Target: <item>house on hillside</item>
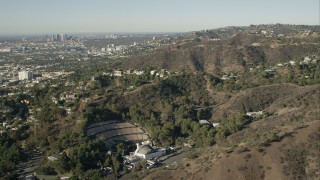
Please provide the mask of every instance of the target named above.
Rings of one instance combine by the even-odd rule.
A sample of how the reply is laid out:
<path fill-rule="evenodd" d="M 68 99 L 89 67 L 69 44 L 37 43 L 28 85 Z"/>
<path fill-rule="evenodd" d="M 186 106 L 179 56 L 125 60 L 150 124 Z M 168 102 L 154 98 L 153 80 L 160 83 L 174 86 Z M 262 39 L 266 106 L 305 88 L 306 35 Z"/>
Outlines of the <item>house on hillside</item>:
<path fill-rule="evenodd" d="M 53 161 L 57 161 L 58 159 L 58 157 L 54 156 L 48 156 L 48 158 L 47 156 L 48 160 Z"/>
<path fill-rule="evenodd" d="M 123 72 L 118 70 L 114 70 L 112 75 L 117 77 L 121 77 L 123 74 Z"/>
<path fill-rule="evenodd" d="M 295 64 L 295 61 L 289 61 L 289 63 L 291 66 L 295 66 L 296 62 Z"/>
<path fill-rule="evenodd" d="M 139 76 L 144 74 L 144 71 L 143 70 L 139 71 L 140 70 L 135 70 L 134 69 L 133 74 L 135 74 Z"/>
<path fill-rule="evenodd" d="M 221 79 L 224 80 L 228 80 L 229 79 L 228 75 L 223 75 Z"/>
<path fill-rule="evenodd" d="M 156 70 L 151 70 L 150 73 L 151 77 L 152 76 L 156 74 Z"/>
<path fill-rule="evenodd" d="M 254 118 L 258 116 L 263 115 L 264 112 L 263 111 L 260 111 L 256 112 L 247 112 L 246 115 L 251 117 L 255 117 Z"/>
<path fill-rule="evenodd" d="M 207 120 L 199 120 L 199 123 L 202 125 L 211 125 L 211 123 Z"/>
<path fill-rule="evenodd" d="M 276 70 L 272 68 L 270 69 L 266 69 L 265 72 L 268 73 L 275 73 L 276 71 Z"/>
<path fill-rule="evenodd" d="M 216 128 L 220 126 L 220 123 L 212 123 L 212 125 L 215 129 Z"/>

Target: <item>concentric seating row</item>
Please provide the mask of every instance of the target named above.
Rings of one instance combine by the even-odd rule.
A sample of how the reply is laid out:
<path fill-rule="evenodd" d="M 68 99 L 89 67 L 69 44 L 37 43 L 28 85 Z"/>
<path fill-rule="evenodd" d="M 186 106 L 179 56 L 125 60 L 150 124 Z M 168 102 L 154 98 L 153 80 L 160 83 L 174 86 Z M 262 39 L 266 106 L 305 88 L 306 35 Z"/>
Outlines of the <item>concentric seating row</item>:
<path fill-rule="evenodd" d="M 101 126 L 102 126 L 110 124 L 120 123 L 123 121 L 115 120 L 108 120 L 110 121 L 99 122 L 91 124 L 86 128 L 88 129 L 96 127 Z"/>
<path fill-rule="evenodd" d="M 148 140 L 148 135 L 144 134 L 131 134 L 127 135 L 124 135 L 111 138 L 105 141 L 105 144 L 108 146 L 112 146 L 119 143 L 123 142 L 132 141 L 143 141 Z"/>
<path fill-rule="evenodd" d="M 105 132 L 105 131 L 109 131 L 119 129 L 132 128 L 136 128 L 135 126 L 129 123 L 117 123 L 115 124 L 110 124 L 104 125 L 93 127 L 89 129 L 87 129 L 87 134 L 90 135 L 94 135 Z"/>
<path fill-rule="evenodd" d="M 95 123 L 88 126 L 87 131 L 87 135 L 91 136 L 95 136 L 95 137 L 105 141 L 105 144 L 110 147 L 119 143 L 121 143 L 131 141 L 135 142 L 148 140 L 149 136 L 140 128 L 135 126 L 135 125 L 121 121 L 115 120 L 111 120 L 113 121 L 108 121 Z"/>

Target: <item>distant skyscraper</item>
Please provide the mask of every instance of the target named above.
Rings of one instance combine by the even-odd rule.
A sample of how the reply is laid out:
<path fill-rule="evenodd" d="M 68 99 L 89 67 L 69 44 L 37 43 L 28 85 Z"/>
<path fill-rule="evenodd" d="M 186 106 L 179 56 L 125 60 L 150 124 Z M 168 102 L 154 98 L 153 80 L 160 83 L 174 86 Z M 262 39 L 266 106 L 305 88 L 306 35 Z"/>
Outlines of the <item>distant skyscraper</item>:
<path fill-rule="evenodd" d="M 57 34 L 57 41 L 62 42 L 65 40 L 65 35 L 63 34 Z"/>
<path fill-rule="evenodd" d="M 33 73 L 29 71 L 23 71 L 19 72 L 18 76 L 19 80 L 32 80 L 33 76 Z"/>
<path fill-rule="evenodd" d="M 54 34 L 53 36 L 52 34 L 51 39 L 52 42 L 56 40 L 56 38 Z"/>

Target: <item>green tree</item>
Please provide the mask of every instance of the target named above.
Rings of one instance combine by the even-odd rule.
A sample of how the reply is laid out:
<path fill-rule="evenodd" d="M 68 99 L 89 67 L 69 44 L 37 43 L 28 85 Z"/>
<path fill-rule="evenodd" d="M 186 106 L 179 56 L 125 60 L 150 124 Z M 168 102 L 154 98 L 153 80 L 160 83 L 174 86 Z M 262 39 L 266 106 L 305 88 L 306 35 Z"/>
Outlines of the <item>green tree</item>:
<path fill-rule="evenodd" d="M 121 165 L 119 160 L 117 156 L 112 156 L 111 159 L 112 163 L 112 167 L 115 177 L 117 177 L 118 171 L 120 169 L 120 165 Z"/>
<path fill-rule="evenodd" d="M 122 143 L 120 143 L 116 145 L 116 151 L 118 154 L 122 154 L 123 153 L 125 149 L 125 145 Z"/>

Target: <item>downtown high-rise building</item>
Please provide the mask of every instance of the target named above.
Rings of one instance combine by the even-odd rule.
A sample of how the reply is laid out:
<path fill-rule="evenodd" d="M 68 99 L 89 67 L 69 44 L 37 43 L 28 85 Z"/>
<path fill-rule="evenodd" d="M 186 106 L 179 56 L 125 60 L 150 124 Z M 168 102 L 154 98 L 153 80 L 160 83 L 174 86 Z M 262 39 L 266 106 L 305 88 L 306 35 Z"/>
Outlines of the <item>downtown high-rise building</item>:
<path fill-rule="evenodd" d="M 55 39 L 57 39 L 55 35 L 52 35 L 50 41 L 52 42 L 57 40 Z"/>
<path fill-rule="evenodd" d="M 22 71 L 18 73 L 18 76 L 19 80 L 32 80 L 33 78 L 33 73 L 29 71 Z"/>
<path fill-rule="evenodd" d="M 65 41 L 66 37 L 65 39 L 65 34 L 57 34 L 57 41 L 61 42 Z"/>

